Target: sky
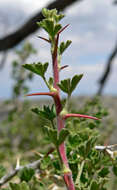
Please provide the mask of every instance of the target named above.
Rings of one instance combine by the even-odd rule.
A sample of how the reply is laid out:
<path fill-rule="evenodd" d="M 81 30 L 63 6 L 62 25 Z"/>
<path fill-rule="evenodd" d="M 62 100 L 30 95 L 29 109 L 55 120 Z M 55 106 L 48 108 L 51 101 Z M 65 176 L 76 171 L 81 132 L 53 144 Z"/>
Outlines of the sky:
<path fill-rule="evenodd" d="M 113 5 L 112 0 L 85 0 L 74 4 L 68 8 L 64 12 L 66 16 L 62 21 L 63 26 L 67 24 L 71 24 L 62 34 L 59 40 L 72 40 L 72 44 L 67 50 L 64 54 L 62 61 L 62 65 L 69 65 L 69 67 L 62 71 L 60 75 L 62 79 L 71 77 L 75 74 L 79 74 L 83 73 L 84 75 L 82 79 L 74 93 L 75 96 L 82 95 L 92 95 L 96 93 L 99 87 L 99 83 L 98 82 L 104 71 L 105 66 L 110 53 L 114 47 L 117 39 L 117 6 Z M 21 1 L 13 0 L 0 0 L 0 36 L 3 37 L 9 33 L 14 31 L 24 23 L 30 16 L 34 14 L 51 2 L 50 0 L 19 0 Z M 12 49 L 8 54 L 7 61 L 4 68 L 0 72 L 0 99 L 10 98 L 12 93 L 13 80 L 11 78 L 11 63 L 16 57 Z M 30 63 L 38 61 L 44 62 L 49 61 L 51 65 L 51 59 L 48 45 L 41 41 L 36 37 L 39 35 L 46 36 L 45 32 L 40 30 L 35 33 L 27 38 L 26 40 L 29 40 L 38 50 L 37 56 L 32 56 L 27 60 L 29 64 Z M 117 95 L 116 80 L 117 82 L 117 59 L 115 59 L 113 65 L 112 71 L 104 89 L 103 94 L 112 95 Z M 30 88 L 30 92 L 39 92 L 46 91 L 47 89 L 40 77 L 36 76 L 33 81 L 29 84 Z M 50 65 L 47 76 L 48 78 L 51 74 L 51 67 Z M 1 60 L 1 54 L 0 57 Z"/>

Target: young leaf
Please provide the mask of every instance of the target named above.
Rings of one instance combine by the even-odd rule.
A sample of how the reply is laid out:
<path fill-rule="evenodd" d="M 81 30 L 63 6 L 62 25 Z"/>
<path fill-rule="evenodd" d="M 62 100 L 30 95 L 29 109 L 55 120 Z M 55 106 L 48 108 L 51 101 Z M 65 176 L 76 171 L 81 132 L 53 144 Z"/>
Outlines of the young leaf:
<path fill-rule="evenodd" d="M 52 77 L 50 77 L 48 81 L 49 86 L 52 87 L 53 87 L 53 84 L 54 82 Z"/>
<path fill-rule="evenodd" d="M 79 82 L 83 76 L 83 74 L 79 74 L 81 75 L 75 75 L 72 79 L 71 81 L 70 94 L 73 92 Z"/>
<path fill-rule="evenodd" d="M 99 190 L 99 185 L 95 180 L 93 181 L 92 181 L 91 185 L 90 190 Z"/>
<path fill-rule="evenodd" d="M 11 183 L 10 182 L 10 186 L 12 190 L 21 190 L 20 185 L 21 184 Z"/>
<path fill-rule="evenodd" d="M 113 172 L 115 175 L 116 177 L 117 175 L 117 164 L 114 164 L 113 167 Z"/>
<path fill-rule="evenodd" d="M 10 183 L 10 186 L 11 190 L 30 190 L 30 189 L 27 183 L 25 182 L 23 182 L 19 184 L 14 183 Z"/>
<path fill-rule="evenodd" d="M 67 129 L 63 128 L 60 132 L 59 134 L 58 145 L 59 145 L 64 142 L 66 138 L 69 134 L 69 131 Z"/>
<path fill-rule="evenodd" d="M 54 28 L 53 35 L 54 36 L 57 34 L 62 27 L 61 24 L 56 24 Z"/>
<path fill-rule="evenodd" d="M 80 75 L 75 75 L 72 79 L 72 80 L 69 78 L 61 81 L 58 85 L 62 91 L 68 94 L 69 95 L 73 94 L 72 93 L 75 89 L 78 83 L 81 79 L 83 75 L 82 74 Z"/>
<path fill-rule="evenodd" d="M 55 9 L 49 10 L 45 8 L 43 8 L 42 11 L 43 16 L 46 18 L 51 18 L 55 20 L 53 21 L 56 21 L 57 24 L 64 16 L 63 14 L 57 14 L 57 10 Z"/>
<path fill-rule="evenodd" d="M 0 166 L 0 178 L 2 178 L 5 174 L 6 170 L 1 164 Z"/>
<path fill-rule="evenodd" d="M 45 106 L 44 105 L 43 110 L 41 110 L 38 108 L 33 108 L 32 111 L 40 116 L 45 118 L 51 121 L 56 117 L 55 108 L 54 110 L 54 105 L 52 105 L 50 109 L 49 106 Z"/>
<path fill-rule="evenodd" d="M 51 36 L 53 36 L 54 30 L 54 23 L 52 19 L 45 19 L 40 22 L 37 22 L 37 24 L 41 27 Z"/>
<path fill-rule="evenodd" d="M 30 190 L 30 189 L 27 183 L 26 182 L 22 182 L 20 185 L 21 190 Z"/>
<path fill-rule="evenodd" d="M 58 144 L 57 137 L 57 130 L 55 129 L 50 128 L 46 126 L 45 127 L 47 130 L 48 135 L 51 141 L 54 145 L 57 145 Z"/>
<path fill-rule="evenodd" d="M 62 27 L 61 24 L 56 24 L 55 25 L 54 20 L 50 19 L 44 19 L 43 21 L 36 23 L 40 26 L 49 34 L 50 38 L 52 38 L 53 39 L 58 32 Z"/>
<path fill-rule="evenodd" d="M 61 56 L 63 53 L 69 46 L 72 42 L 71 40 L 67 40 L 65 44 L 65 42 L 61 42 L 59 49 L 59 52 Z"/>
<path fill-rule="evenodd" d="M 99 173 L 98 172 L 99 176 L 101 176 L 103 178 L 107 176 L 109 173 L 109 169 L 106 167 L 104 167 L 104 169 L 103 167 Z"/>
<path fill-rule="evenodd" d="M 28 70 L 32 71 L 32 72 L 37 74 L 41 76 L 42 77 L 44 77 L 45 73 L 46 72 L 48 67 L 48 63 L 47 62 L 43 64 L 39 62 L 40 63 L 26 64 L 22 66 Z"/>
<path fill-rule="evenodd" d="M 44 18 L 41 22 L 37 22 L 37 24 L 45 30 L 49 35 L 50 40 L 53 40 L 62 27 L 61 24 L 57 23 L 65 16 L 62 14 L 57 14 L 57 10 L 55 9 L 51 10 L 47 10 L 45 7 L 43 10 L 42 8 L 42 13 L 45 18 L 45 20 Z"/>
<path fill-rule="evenodd" d="M 28 168 L 26 167 L 19 172 L 19 176 L 21 181 L 26 181 L 26 182 L 30 181 L 33 176 L 35 172 L 32 168 Z"/>
<path fill-rule="evenodd" d="M 70 90 L 70 78 L 63 80 L 59 83 L 61 84 L 58 84 L 58 85 L 62 91 L 68 94 L 69 94 Z"/>

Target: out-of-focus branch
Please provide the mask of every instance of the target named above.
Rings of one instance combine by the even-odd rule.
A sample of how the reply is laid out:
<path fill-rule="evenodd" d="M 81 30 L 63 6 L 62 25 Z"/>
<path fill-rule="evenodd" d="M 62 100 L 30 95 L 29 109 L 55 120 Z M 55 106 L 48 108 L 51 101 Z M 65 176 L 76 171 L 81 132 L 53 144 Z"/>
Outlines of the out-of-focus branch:
<path fill-rule="evenodd" d="M 26 168 L 30 168 L 35 169 L 33 170 L 39 169 L 40 164 L 44 157 L 46 157 L 50 155 L 55 149 L 53 148 L 51 148 L 48 153 L 44 156 L 40 156 L 42 157 L 38 160 L 28 164 L 24 166 L 19 166 L 19 162 L 18 160 L 18 164 L 17 164 L 15 169 L 10 171 L 9 173 L 4 176 L 0 179 L 0 187 L 9 181 L 15 176 L 16 176 L 18 172 L 26 167 Z"/>
<path fill-rule="evenodd" d="M 107 62 L 107 64 L 104 72 L 103 75 L 99 81 L 100 85 L 99 89 L 97 94 L 100 95 L 101 95 L 106 82 L 108 78 L 112 68 L 112 64 L 114 59 L 117 54 L 117 42 L 116 44 L 108 59 Z"/>
<path fill-rule="evenodd" d="M 112 3 L 115 5 L 117 5 L 117 0 L 116 0 Z"/>
<path fill-rule="evenodd" d="M 1 186 L 9 181 L 15 176 L 16 176 L 16 175 L 18 172 L 26 167 L 28 168 L 37 169 L 40 165 L 40 161 L 42 160 L 38 160 L 34 162 L 26 165 L 25 166 L 21 166 L 17 168 L 16 166 L 16 169 L 10 171 L 7 175 L 3 176 L 0 180 L 0 186 Z"/>
<path fill-rule="evenodd" d="M 2 55 L 2 57 L 0 61 L 0 70 L 4 67 L 7 57 L 7 51 L 4 51 Z"/>
<path fill-rule="evenodd" d="M 26 38 L 28 36 L 33 33 L 38 29 L 39 29 L 39 25 L 38 27 L 36 23 L 37 21 L 41 21 L 43 18 L 43 17 L 41 12 L 39 12 L 33 16 L 20 28 L 14 32 L 1 39 L 0 40 L 0 51 L 4 51 L 14 47 L 15 46 L 20 42 Z M 80 0 L 55 0 L 55 1 L 51 3 L 45 8 L 50 9 L 56 8 L 58 11 L 62 11 L 63 10 L 72 4 L 76 2 L 82 1 Z"/>

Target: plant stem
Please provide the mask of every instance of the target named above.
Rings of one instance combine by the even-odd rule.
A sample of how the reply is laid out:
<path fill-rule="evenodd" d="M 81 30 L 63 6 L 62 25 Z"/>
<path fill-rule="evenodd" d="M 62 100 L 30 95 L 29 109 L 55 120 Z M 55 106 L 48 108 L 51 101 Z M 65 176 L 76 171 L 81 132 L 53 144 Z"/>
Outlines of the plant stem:
<path fill-rule="evenodd" d="M 83 160 L 79 169 L 79 174 L 77 176 L 76 181 L 76 185 L 77 183 L 80 189 L 80 180 L 82 173 L 85 162 L 85 160 Z"/>
<path fill-rule="evenodd" d="M 58 44 L 59 34 L 58 34 L 56 39 L 55 40 L 54 51 L 52 53 L 53 72 L 54 83 L 54 87 L 57 91 L 56 93 L 56 97 L 54 98 L 56 110 L 57 116 L 57 123 L 58 133 L 60 133 L 61 129 L 64 128 L 64 119 L 59 116 L 61 115 L 59 115 L 62 110 L 62 107 L 60 97 L 60 90 L 57 84 L 59 83 L 59 72 L 57 56 Z M 65 171 L 63 171 L 64 175 L 64 179 L 66 186 L 68 190 L 75 190 L 75 189 L 72 177 L 72 173 L 69 168 L 68 162 L 66 154 L 65 144 L 64 142 L 59 146 L 58 151 L 58 153 L 61 159 L 60 161 L 61 161 L 63 169 L 65 168 Z"/>

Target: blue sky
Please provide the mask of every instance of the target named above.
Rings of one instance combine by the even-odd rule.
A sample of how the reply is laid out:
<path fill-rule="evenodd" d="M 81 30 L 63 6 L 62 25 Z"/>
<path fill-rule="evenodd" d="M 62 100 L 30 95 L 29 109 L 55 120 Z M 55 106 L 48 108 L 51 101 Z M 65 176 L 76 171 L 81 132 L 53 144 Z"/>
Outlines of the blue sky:
<path fill-rule="evenodd" d="M 99 86 L 98 81 L 102 74 L 108 57 L 115 44 L 117 37 L 117 7 L 112 4 L 112 0 L 84 0 L 79 3 L 75 3 L 73 6 L 68 8 L 65 12 L 66 17 L 63 19 L 62 24 L 65 25 L 69 23 L 71 25 L 63 33 L 60 40 L 65 40 L 69 39 L 72 40 L 72 44 L 69 48 L 65 53 L 62 62 L 63 65 L 67 64 L 70 66 L 61 72 L 61 79 L 71 77 L 76 74 L 84 73 L 84 77 L 76 90 L 74 94 L 77 95 L 91 95 L 96 93 Z M 8 33 L 13 31 L 23 23 L 24 23 L 27 18 L 46 5 L 47 2 L 52 2 L 49 0 L 19 0 L 21 1 L 13 0 L 0 0 L 0 10 L 1 14 L 0 25 L 0 35 L 3 36 Z M 14 55 L 13 51 L 10 51 L 8 56 L 6 65 L 2 71 L 0 71 L 0 99 L 10 98 L 11 94 L 11 89 L 13 82 L 10 77 L 11 67 L 11 63 L 14 59 Z M 33 56 L 29 58 L 28 63 L 39 61 L 49 61 L 51 64 L 51 59 L 48 48 L 48 45 L 36 38 L 37 35 L 47 36 L 43 31 L 37 31 L 36 33 L 27 38 L 38 50 L 37 58 Z M 113 66 L 112 72 L 106 86 L 104 90 L 104 94 L 113 95 L 117 95 L 116 83 L 117 79 L 117 59 L 115 59 Z M 33 92 L 42 91 L 46 91 L 46 87 L 43 85 L 43 81 L 37 76 L 30 84 L 30 91 Z M 47 76 L 47 77 L 51 75 L 51 67 Z M 11 5 L 9 8 L 9 4 Z"/>

